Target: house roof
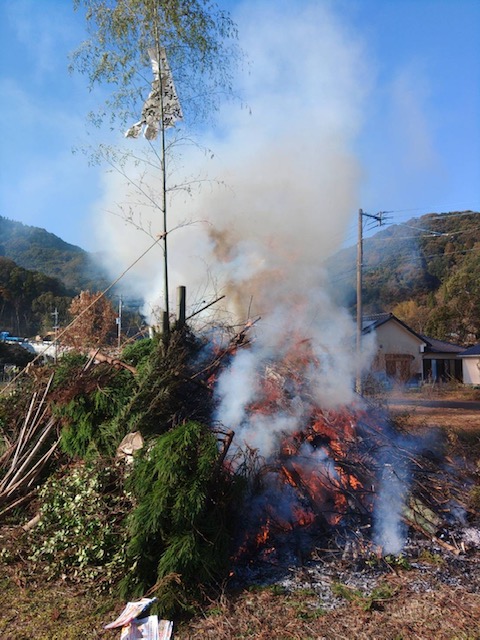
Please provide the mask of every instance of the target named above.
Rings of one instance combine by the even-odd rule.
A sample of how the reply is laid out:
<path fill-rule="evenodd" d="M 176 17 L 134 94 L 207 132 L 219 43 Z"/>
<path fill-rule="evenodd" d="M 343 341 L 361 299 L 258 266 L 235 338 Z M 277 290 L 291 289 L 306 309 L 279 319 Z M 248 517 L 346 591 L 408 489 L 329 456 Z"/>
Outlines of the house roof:
<path fill-rule="evenodd" d="M 465 352 L 465 348 L 455 344 L 439 340 L 426 336 L 422 336 L 427 345 L 425 352 L 432 353 L 441 353 L 462 354 Z"/>
<path fill-rule="evenodd" d="M 363 317 L 362 326 L 362 332 L 365 334 L 369 333 L 389 321 L 393 320 L 405 328 L 410 333 L 417 337 L 422 342 L 426 342 L 425 337 L 417 333 L 393 314 L 394 313 L 379 313 L 366 316 Z"/>
<path fill-rule="evenodd" d="M 467 356 L 475 356 L 480 355 L 480 343 L 469 348 L 464 350 L 461 354 L 461 357 Z"/>
<path fill-rule="evenodd" d="M 392 313 L 378 313 L 365 316 L 363 316 L 362 321 L 362 330 L 367 333 L 373 329 L 379 326 L 394 317 Z"/>

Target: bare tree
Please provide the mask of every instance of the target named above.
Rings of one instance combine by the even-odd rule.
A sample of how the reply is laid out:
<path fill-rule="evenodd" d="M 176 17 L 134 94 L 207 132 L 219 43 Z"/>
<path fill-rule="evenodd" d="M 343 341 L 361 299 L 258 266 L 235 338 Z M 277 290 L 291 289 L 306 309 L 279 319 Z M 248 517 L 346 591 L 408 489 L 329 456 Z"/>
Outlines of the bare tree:
<path fill-rule="evenodd" d="M 90 39 L 82 44 L 72 55 L 72 67 L 87 75 L 91 86 L 101 83 L 112 87 L 102 110 L 92 115 L 93 122 L 99 126 L 107 119 L 112 128 L 119 124 L 124 128 L 130 125 L 125 135 L 137 138 L 142 131 L 151 148 L 161 176 L 161 194 L 147 197 L 154 209 L 158 210 L 163 219 L 163 232 L 160 238 L 163 247 L 165 313 L 169 316 L 167 185 L 167 165 L 167 130 L 179 120 L 183 120 L 182 143 L 188 136 L 185 132 L 187 127 L 195 128 L 199 120 L 204 120 L 218 106 L 220 97 L 233 96 L 232 83 L 234 66 L 239 57 L 236 41 L 236 27 L 228 13 L 209 0 L 73 0 L 76 9 L 84 8 Z M 123 158 L 104 146 L 98 155 L 123 172 L 126 164 Z M 151 159 L 140 158 L 141 153 L 134 159 L 151 164 Z M 145 196 L 146 190 L 143 184 L 137 185 L 141 194 Z M 128 212 L 125 219 L 132 221 L 133 217 Z"/>

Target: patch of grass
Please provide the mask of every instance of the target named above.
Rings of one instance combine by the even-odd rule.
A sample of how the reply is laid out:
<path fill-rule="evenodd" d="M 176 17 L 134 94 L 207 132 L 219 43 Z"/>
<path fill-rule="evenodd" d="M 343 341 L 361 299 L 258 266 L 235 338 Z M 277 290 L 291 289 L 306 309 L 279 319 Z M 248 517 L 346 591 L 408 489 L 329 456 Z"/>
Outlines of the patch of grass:
<path fill-rule="evenodd" d="M 325 610 L 320 607 L 313 609 L 309 609 L 307 610 L 303 608 L 297 612 L 297 618 L 301 620 L 308 621 L 312 621 L 324 616 L 326 614 Z"/>
<path fill-rule="evenodd" d="M 389 585 L 385 583 L 378 586 L 369 595 L 365 595 L 359 590 L 351 588 L 341 583 L 332 583 L 332 590 L 333 594 L 346 600 L 358 606 L 364 611 L 370 611 L 379 607 L 382 602 L 389 600 L 394 597 L 396 590 Z"/>
<path fill-rule="evenodd" d="M 292 608 L 297 619 L 305 621 L 313 621 L 325 615 L 326 613 L 324 609 L 318 605 L 318 597 L 315 590 L 306 588 L 295 591 L 287 599 L 288 606 Z"/>
<path fill-rule="evenodd" d="M 295 595 L 301 597 L 316 597 L 317 595 L 314 589 L 308 588 L 302 588 L 304 589 L 299 589 L 295 591 Z"/>
<path fill-rule="evenodd" d="M 394 556 L 396 555 L 389 555 L 382 557 L 375 555 L 371 555 L 366 561 L 367 566 L 375 568 L 384 566 L 385 564 L 393 568 L 402 569 L 408 571 L 412 569 L 410 562 L 406 556 L 402 555 Z"/>
<path fill-rule="evenodd" d="M 0 638 L 10 638 L 44 640 L 74 640 L 84 637 L 95 639 L 104 636 L 103 625 L 112 620 L 112 611 L 118 608 L 111 597 L 103 596 L 100 608 L 97 599 L 84 593 L 80 594 L 62 581 L 25 586 L 19 574 L 14 575 L 3 579 L 0 597 L 0 605 L 2 612 L 0 619 Z"/>
<path fill-rule="evenodd" d="M 445 559 L 439 554 L 432 552 L 427 549 L 423 549 L 419 555 L 419 560 L 435 566 L 441 566 L 445 564 Z"/>
<path fill-rule="evenodd" d="M 407 557 L 403 555 L 386 555 L 383 559 L 386 564 L 392 567 L 395 567 L 400 569 L 409 570 L 411 569 L 411 565 Z"/>
<path fill-rule="evenodd" d="M 355 590 L 342 583 L 334 582 L 331 588 L 333 593 L 336 597 L 340 597 L 350 602 L 354 602 L 362 598 L 363 594 L 359 590 Z"/>
<path fill-rule="evenodd" d="M 289 592 L 288 591 L 284 586 L 275 584 L 270 587 L 269 588 L 269 589 L 273 595 L 277 596 L 281 596 L 285 595 Z"/>
<path fill-rule="evenodd" d="M 470 490 L 469 495 L 469 503 L 474 510 L 480 511 L 480 485 L 476 485 Z"/>

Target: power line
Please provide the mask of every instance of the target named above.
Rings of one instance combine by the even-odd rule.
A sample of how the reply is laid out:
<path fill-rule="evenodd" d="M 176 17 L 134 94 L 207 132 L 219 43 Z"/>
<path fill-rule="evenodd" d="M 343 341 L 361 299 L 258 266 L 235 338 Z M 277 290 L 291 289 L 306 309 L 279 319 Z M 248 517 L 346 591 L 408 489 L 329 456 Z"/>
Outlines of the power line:
<path fill-rule="evenodd" d="M 436 217 L 431 218 L 431 222 L 443 221 L 445 216 L 452 217 L 474 215 L 480 215 L 479 211 L 470 210 L 466 211 L 459 211 L 440 213 L 435 213 L 435 208 L 421 207 L 415 208 L 390 210 L 383 212 L 386 213 L 393 214 L 405 212 L 424 211 L 429 212 L 424 215 L 432 214 L 431 215 Z M 355 235 L 354 231 L 350 230 L 344 239 L 344 244 L 349 243 L 354 241 Z M 401 222 L 395 222 L 393 215 L 392 217 L 392 222 L 387 226 L 409 226 Z M 454 207 L 454 209 L 458 209 L 460 207 Z M 368 239 L 373 239 L 370 235 Z M 390 238 L 384 237 L 385 240 Z M 432 234 L 435 233 L 432 229 Z M 437 207 L 438 210 L 441 207 Z"/>
<path fill-rule="evenodd" d="M 451 251 L 447 254 L 439 254 L 419 255 L 419 258 L 428 259 L 439 257 L 442 258 L 442 257 L 454 255 L 480 252 L 480 247 L 474 248 Z M 354 266 L 339 273 L 337 272 L 333 278 L 329 278 L 329 282 L 334 284 L 348 279 L 353 274 L 356 272 L 356 267 Z M 363 268 L 363 273 L 370 273 L 380 267 L 376 266 L 366 266 L 364 263 Z M 400 240 L 410 239 L 417 239 L 419 236 L 409 236 L 404 238 L 400 238 Z M 397 237 L 384 238 L 390 240 L 398 240 Z M 420 236 L 423 237 L 431 237 L 429 236 Z M 431 236 L 435 238 L 439 236 Z M 372 238 L 368 239 L 372 241 Z"/>

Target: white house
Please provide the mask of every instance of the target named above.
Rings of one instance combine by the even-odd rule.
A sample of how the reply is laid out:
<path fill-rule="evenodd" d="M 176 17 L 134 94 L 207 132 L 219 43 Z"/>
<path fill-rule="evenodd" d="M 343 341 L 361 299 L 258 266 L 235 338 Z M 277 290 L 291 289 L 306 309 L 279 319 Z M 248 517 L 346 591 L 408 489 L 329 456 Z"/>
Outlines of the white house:
<path fill-rule="evenodd" d="M 374 372 L 385 374 L 388 378 L 397 380 L 405 383 L 412 380 L 423 380 L 423 354 L 428 342 L 391 313 L 382 313 L 364 317 L 363 322 L 363 333 L 368 334 L 375 330 L 377 346 L 377 353 L 372 366 Z"/>
<path fill-rule="evenodd" d="M 476 366 L 466 358 L 464 361 L 462 374 L 462 361 L 464 354 L 469 353 L 464 348 L 457 345 L 418 334 L 392 313 L 381 313 L 365 317 L 363 323 L 363 333 L 376 332 L 377 353 L 372 368 L 374 372 L 393 380 L 405 383 L 414 381 L 418 382 L 426 380 L 435 381 L 464 380 L 466 367 L 472 369 Z M 471 356 L 480 364 L 480 344 L 478 350 Z M 475 384 L 480 384 L 480 368 L 476 372 Z"/>
<path fill-rule="evenodd" d="M 476 385 L 480 385 L 480 343 L 463 351 L 461 355 L 463 374 L 463 381 L 465 384 Z"/>

